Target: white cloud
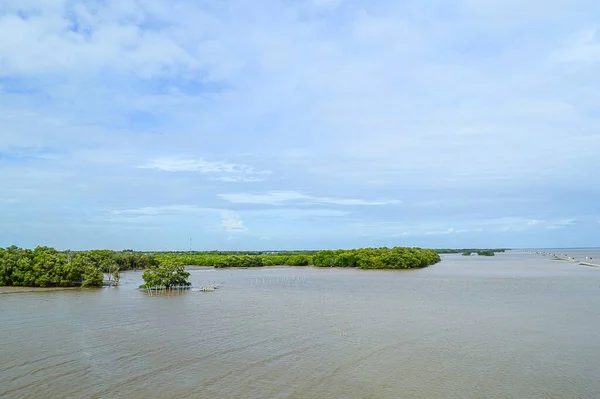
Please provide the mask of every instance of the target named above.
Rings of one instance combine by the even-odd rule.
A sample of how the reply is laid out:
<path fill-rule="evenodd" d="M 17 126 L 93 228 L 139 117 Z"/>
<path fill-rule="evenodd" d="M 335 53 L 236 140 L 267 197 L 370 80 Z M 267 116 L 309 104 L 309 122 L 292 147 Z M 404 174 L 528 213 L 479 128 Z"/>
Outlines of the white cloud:
<path fill-rule="evenodd" d="M 202 159 L 189 159 L 166 157 L 162 157 L 154 159 L 143 165 L 138 167 L 142 169 L 152 169 L 169 172 L 195 172 L 205 174 L 212 174 L 219 175 L 214 179 L 226 182 L 255 182 L 264 180 L 261 176 L 267 175 L 271 173 L 270 171 L 258 171 L 249 165 L 229 163 L 220 161 L 209 161 Z"/>
<path fill-rule="evenodd" d="M 264 181 L 265 179 L 257 177 L 243 176 L 221 176 L 223 177 L 218 177 L 214 179 L 216 180 L 226 182 L 257 182 Z"/>
<path fill-rule="evenodd" d="M 222 217 L 221 223 L 225 230 L 232 232 L 244 232 L 248 229 L 244 225 L 243 221 L 235 211 L 227 210 L 223 210 L 221 213 L 221 219 Z"/>
<path fill-rule="evenodd" d="M 277 208 L 248 210 L 243 213 L 263 221 L 269 219 L 277 219 L 295 221 L 317 220 L 319 219 L 342 218 L 350 215 L 350 213 L 336 209 L 316 209 L 312 208 L 308 209 L 294 208 L 283 208 L 279 207 Z"/>
<path fill-rule="evenodd" d="M 167 74 L 201 66 L 199 60 L 177 40 L 173 31 L 147 30 L 140 28 L 139 24 L 149 23 L 159 10 L 152 6 L 141 6 L 130 0 L 123 0 L 115 3 L 106 3 L 103 7 L 91 2 L 79 2 L 73 5 L 57 2 L 53 4 L 38 2 L 20 2 L 16 7 L 7 6 L 0 10 L 0 57 L 4 60 L 0 74 L 40 74 L 87 71 L 93 73 L 99 72 L 103 69 L 131 73 L 145 77 L 161 74 Z M 17 11 L 28 17 L 23 18 L 16 14 Z M 129 24 L 120 21 L 130 20 Z M 161 4 L 155 1 L 154 6 Z M 180 5 L 179 9 L 187 7 Z"/>
<path fill-rule="evenodd" d="M 177 213 L 209 212 L 214 211 L 214 209 L 208 208 L 204 208 L 192 205 L 166 205 L 164 206 L 147 206 L 139 208 L 123 209 L 115 210 L 111 212 L 114 215 L 137 216 L 148 216 L 163 215 Z"/>
<path fill-rule="evenodd" d="M 358 206 L 367 206 L 388 205 L 399 204 L 402 202 L 398 200 L 390 200 L 386 199 L 378 200 L 351 199 L 340 199 L 320 197 L 311 197 L 315 202 L 322 203 L 341 205 Z"/>
<path fill-rule="evenodd" d="M 485 234 L 536 231 L 547 229 L 555 229 L 564 228 L 575 224 L 577 220 L 574 218 L 561 218 L 549 220 L 543 220 L 511 217 L 506 218 L 498 218 L 467 220 L 453 222 L 461 227 L 449 227 L 443 222 L 434 222 L 430 221 L 418 222 L 360 222 L 352 223 L 351 227 L 371 236 L 389 237 L 454 235 L 480 233 Z"/>
<path fill-rule="evenodd" d="M 227 201 L 234 203 L 256 204 L 277 205 L 285 202 L 303 200 L 307 200 L 309 197 L 294 191 L 270 191 L 270 192 L 259 194 L 234 193 L 230 194 L 219 194 L 218 196 Z"/>
<path fill-rule="evenodd" d="M 399 200 L 387 200 L 341 199 L 305 195 L 296 191 L 287 190 L 281 191 L 271 191 L 259 194 L 244 193 L 218 194 L 221 198 L 232 203 L 251 204 L 278 205 L 287 202 L 296 202 L 318 204 L 329 204 L 351 206 L 372 206 L 381 205 L 400 204 Z"/>
<path fill-rule="evenodd" d="M 545 226 L 549 229 L 555 229 L 564 228 L 572 225 L 576 223 L 578 219 L 572 218 L 564 218 L 566 219 L 562 219 L 551 221 L 549 221 Z"/>
<path fill-rule="evenodd" d="M 247 230 L 243 222 L 238 213 L 233 210 L 228 209 L 210 208 L 202 207 L 191 205 L 167 205 L 163 206 L 153 206 L 111 211 L 109 220 L 118 221 L 138 221 L 144 223 L 151 223 L 159 218 L 168 217 L 175 217 L 178 221 L 182 218 L 190 219 L 199 216 L 210 217 L 212 215 L 218 215 L 220 219 L 220 225 L 225 231 L 230 233 L 237 232 L 243 232 Z M 210 226 L 198 226 L 199 229 L 205 229 Z"/>

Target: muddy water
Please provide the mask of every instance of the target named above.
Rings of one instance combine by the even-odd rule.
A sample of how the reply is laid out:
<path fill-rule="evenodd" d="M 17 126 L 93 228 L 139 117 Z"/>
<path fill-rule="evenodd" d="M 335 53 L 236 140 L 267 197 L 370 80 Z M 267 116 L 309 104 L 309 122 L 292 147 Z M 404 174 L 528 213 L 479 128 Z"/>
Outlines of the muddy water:
<path fill-rule="evenodd" d="M 120 288 L 0 294 L 0 396 L 11 398 L 149 398 L 156 397 L 187 398 L 210 397 L 225 398 L 488 398 L 590 398 L 600 396 L 600 270 L 514 251 L 491 258 L 447 255 L 440 264 L 423 270 L 400 272 L 295 268 L 244 270 L 192 270 L 192 283 L 223 282 L 222 288 L 214 292 L 152 297 L 137 289 L 141 273 L 126 273 Z"/>

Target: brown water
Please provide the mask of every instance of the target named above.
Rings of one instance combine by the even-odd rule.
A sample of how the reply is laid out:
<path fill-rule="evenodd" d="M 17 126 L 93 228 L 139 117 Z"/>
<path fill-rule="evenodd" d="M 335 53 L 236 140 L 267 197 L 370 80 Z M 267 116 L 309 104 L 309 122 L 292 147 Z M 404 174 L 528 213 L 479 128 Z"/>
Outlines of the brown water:
<path fill-rule="evenodd" d="M 438 265 L 421 270 L 402 272 L 291 268 L 248 270 L 193 270 L 192 283 L 224 282 L 223 287 L 215 292 L 151 297 L 134 288 L 140 283 L 140 273 L 127 273 L 120 288 L 0 295 L 0 396 L 11 398 L 198 398 L 202 397 L 231 398 L 593 398 L 600 397 L 600 270 L 522 253 L 509 253 L 490 258 L 449 255 Z"/>

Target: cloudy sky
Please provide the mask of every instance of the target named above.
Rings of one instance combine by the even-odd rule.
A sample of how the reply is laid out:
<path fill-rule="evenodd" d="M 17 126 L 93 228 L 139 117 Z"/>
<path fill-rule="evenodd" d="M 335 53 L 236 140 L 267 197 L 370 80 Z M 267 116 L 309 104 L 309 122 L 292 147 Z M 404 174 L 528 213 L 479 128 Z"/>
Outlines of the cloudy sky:
<path fill-rule="evenodd" d="M 442 247 L 551 247 L 600 246 L 600 6 L 596 0 L 433 0 L 429 1 L 363 0 L 25 0 L 0 2 L 0 246 L 52 245 L 60 248 L 189 249 L 217 249 L 325 248 L 406 245 Z"/>

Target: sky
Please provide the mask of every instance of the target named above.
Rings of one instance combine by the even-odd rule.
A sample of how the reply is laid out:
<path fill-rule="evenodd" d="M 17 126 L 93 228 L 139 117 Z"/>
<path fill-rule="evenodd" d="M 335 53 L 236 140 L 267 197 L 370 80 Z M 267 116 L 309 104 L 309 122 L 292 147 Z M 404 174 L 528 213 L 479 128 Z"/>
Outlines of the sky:
<path fill-rule="evenodd" d="M 0 246 L 53 246 L 60 249 L 213 250 L 309 249 L 390 246 L 454 247 L 600 247 L 600 3 L 594 0 L 433 0 L 429 1 L 363 0 L 23 0 L 0 2 Z"/>

